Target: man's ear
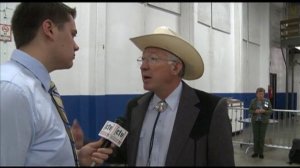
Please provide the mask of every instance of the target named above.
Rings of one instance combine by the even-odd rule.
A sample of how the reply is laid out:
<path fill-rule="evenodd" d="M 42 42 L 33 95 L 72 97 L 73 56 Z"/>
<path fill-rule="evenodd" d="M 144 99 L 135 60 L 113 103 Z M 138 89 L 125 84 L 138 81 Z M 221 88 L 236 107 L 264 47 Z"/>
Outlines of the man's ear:
<path fill-rule="evenodd" d="M 171 71 L 175 74 L 179 74 L 182 67 L 182 65 L 177 63 L 173 63 L 171 66 Z"/>
<path fill-rule="evenodd" d="M 175 63 L 174 65 L 173 63 L 171 69 L 173 71 L 175 71 L 176 67 Z"/>
<path fill-rule="evenodd" d="M 43 21 L 42 24 L 41 29 L 42 27 L 42 33 L 43 31 L 44 35 L 51 39 L 53 38 L 54 31 L 52 30 L 57 26 L 49 19 L 47 19 Z"/>

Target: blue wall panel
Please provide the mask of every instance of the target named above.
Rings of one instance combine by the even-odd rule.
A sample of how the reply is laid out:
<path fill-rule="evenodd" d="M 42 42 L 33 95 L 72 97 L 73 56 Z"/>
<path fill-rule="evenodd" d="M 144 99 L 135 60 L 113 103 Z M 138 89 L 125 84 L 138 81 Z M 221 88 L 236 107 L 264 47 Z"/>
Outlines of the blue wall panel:
<path fill-rule="evenodd" d="M 114 121 L 118 116 L 122 116 L 125 112 L 128 101 L 134 97 L 139 95 L 103 95 L 99 96 L 62 96 L 64 103 L 65 109 L 67 113 L 70 123 L 76 118 L 79 122 L 85 134 L 85 137 L 90 140 L 97 140 L 99 131 L 103 126 L 107 120 Z M 212 93 L 214 94 L 223 97 L 238 99 L 244 102 L 244 107 L 248 109 L 251 99 L 255 98 L 255 93 Z M 276 98 L 276 102 L 275 109 L 285 109 L 285 93 L 277 93 Z M 297 107 L 297 99 L 294 100 L 295 107 Z M 297 98 L 297 95 L 293 96 Z"/>
<path fill-rule="evenodd" d="M 107 120 L 113 121 L 119 116 L 123 115 L 125 113 L 125 109 L 128 101 L 136 95 L 107 95 L 103 96 L 62 96 L 63 102 L 64 102 L 65 110 L 68 116 L 70 123 L 76 118 L 79 122 L 84 132 L 87 139 L 94 140 L 99 139 L 98 134 L 100 130 Z"/>

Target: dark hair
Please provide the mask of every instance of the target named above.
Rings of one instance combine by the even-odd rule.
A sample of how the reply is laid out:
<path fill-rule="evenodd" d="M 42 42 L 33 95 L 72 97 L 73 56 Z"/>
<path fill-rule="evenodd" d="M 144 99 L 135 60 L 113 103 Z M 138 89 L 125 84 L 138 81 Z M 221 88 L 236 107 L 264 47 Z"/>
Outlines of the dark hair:
<path fill-rule="evenodd" d="M 70 19 L 70 14 L 75 20 L 76 14 L 76 8 L 71 8 L 63 3 L 20 3 L 16 8 L 13 15 L 12 20 L 12 30 L 14 37 L 16 48 L 20 48 L 22 46 L 28 44 L 32 40 L 33 40 L 40 26 L 44 20 L 49 19 L 53 21 L 59 28 L 63 28 L 65 22 L 68 22 Z"/>
<path fill-rule="evenodd" d="M 264 92 L 265 94 L 265 89 L 261 87 L 259 87 L 258 89 L 257 87 L 256 93 L 260 92 Z"/>

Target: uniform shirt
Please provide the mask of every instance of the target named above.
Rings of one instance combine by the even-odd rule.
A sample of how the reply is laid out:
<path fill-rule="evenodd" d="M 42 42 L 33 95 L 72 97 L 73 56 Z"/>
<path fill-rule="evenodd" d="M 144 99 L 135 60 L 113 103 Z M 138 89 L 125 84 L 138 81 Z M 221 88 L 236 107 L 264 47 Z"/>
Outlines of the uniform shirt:
<path fill-rule="evenodd" d="M 151 155 L 150 160 L 150 166 L 164 166 L 165 164 L 167 154 L 174 123 L 177 112 L 180 96 L 182 89 L 182 84 L 181 81 L 177 88 L 164 100 L 167 102 L 168 106 L 166 110 L 160 114 L 155 130 L 153 142 L 153 146 Z M 136 166 L 146 166 L 148 158 L 151 135 L 154 123 L 157 115 L 157 111 L 155 111 L 154 107 L 160 100 L 155 94 L 149 104 L 144 121 L 141 132 L 140 137 L 138 148 L 137 158 L 136 162 Z"/>
<path fill-rule="evenodd" d="M 1 79 L 0 88 L 0 125 L 0 147 L 1 151 L 0 160 L 0 166 L 8 166 L 12 165 L 17 166 L 75 166 L 71 145 L 62 120 L 60 117 L 48 91 L 50 87 L 50 76 L 47 70 L 39 61 L 20 50 L 14 50 L 12 54 L 11 60 L 1 65 L 0 74 Z"/>

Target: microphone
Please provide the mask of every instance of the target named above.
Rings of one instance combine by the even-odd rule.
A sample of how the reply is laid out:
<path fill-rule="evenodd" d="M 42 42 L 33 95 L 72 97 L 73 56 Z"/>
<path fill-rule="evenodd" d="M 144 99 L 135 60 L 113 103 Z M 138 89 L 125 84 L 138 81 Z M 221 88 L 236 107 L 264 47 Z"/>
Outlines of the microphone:
<path fill-rule="evenodd" d="M 104 138 L 106 138 L 101 146 L 101 148 L 106 148 L 108 147 L 113 143 L 119 147 L 121 146 L 128 133 L 127 129 L 126 131 L 127 126 L 126 123 L 126 119 L 122 117 L 118 117 L 115 121 L 115 123 L 110 121 L 107 121 L 101 130 L 98 135 Z"/>
<path fill-rule="evenodd" d="M 126 119 L 122 117 L 118 117 L 115 121 L 116 122 L 107 121 L 101 130 L 98 135 L 104 138 L 104 141 L 100 148 L 106 148 L 110 146 L 111 144 L 112 143 L 118 146 L 119 147 L 121 146 L 128 133 L 127 128 L 127 124 Z M 97 164 L 93 161 L 91 165 L 91 167 L 93 167 Z"/>

